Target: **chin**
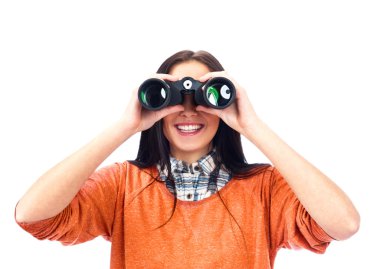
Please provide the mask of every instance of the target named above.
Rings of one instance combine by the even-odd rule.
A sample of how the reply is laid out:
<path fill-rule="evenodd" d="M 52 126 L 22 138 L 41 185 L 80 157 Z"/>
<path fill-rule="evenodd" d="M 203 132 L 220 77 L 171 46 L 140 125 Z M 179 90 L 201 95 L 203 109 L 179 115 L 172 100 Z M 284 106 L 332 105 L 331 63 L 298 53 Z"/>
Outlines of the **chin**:
<path fill-rule="evenodd" d="M 207 145 L 199 145 L 199 143 L 195 144 L 181 141 L 177 143 L 170 143 L 171 145 L 171 152 L 173 153 L 177 153 L 177 155 L 183 156 L 191 154 L 192 155 L 198 155 L 201 157 L 209 152 L 210 147 L 211 148 L 209 144 Z"/>

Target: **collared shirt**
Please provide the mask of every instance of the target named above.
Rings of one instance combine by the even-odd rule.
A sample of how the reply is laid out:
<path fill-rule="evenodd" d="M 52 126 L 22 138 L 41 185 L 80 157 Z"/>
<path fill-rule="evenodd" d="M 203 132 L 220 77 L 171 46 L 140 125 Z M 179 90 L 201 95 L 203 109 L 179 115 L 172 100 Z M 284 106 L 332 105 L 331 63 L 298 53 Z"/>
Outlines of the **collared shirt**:
<path fill-rule="evenodd" d="M 162 169 L 158 164 L 158 169 L 160 172 L 160 177 L 165 183 L 170 192 L 176 195 L 179 200 L 188 201 L 198 201 L 208 197 L 215 193 L 225 186 L 231 178 L 231 175 L 224 169 L 222 165 L 218 165 L 216 158 L 216 151 L 211 151 L 211 152 L 194 163 L 190 164 L 180 160 L 175 159 L 174 157 L 170 157 L 171 167 L 171 171 L 174 181 L 174 182 L 168 179 L 168 173 L 167 169 Z"/>

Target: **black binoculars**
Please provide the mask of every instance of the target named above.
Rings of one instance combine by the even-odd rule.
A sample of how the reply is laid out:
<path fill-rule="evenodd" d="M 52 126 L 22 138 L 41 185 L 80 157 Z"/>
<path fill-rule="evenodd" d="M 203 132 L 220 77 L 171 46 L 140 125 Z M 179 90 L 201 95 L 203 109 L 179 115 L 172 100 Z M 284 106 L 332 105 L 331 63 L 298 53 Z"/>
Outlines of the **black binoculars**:
<path fill-rule="evenodd" d="M 139 88 L 138 95 L 139 100 L 143 107 L 148 110 L 158 110 L 168 106 L 173 106 L 182 103 L 184 94 L 194 94 L 194 101 L 196 105 L 206 106 L 218 109 L 222 109 L 227 107 L 233 103 L 236 95 L 236 91 L 232 82 L 228 79 L 224 77 L 218 77 L 212 78 L 205 83 L 203 83 L 190 77 L 186 77 L 175 82 L 162 80 L 155 78 L 151 78 L 143 82 Z"/>

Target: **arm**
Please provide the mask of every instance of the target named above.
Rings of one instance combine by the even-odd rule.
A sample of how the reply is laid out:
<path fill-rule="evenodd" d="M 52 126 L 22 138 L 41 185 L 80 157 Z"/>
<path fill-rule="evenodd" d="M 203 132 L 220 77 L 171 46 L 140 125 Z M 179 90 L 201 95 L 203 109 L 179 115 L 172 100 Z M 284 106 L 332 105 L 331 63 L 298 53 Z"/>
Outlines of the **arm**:
<path fill-rule="evenodd" d="M 124 142 L 135 133 L 148 129 L 157 121 L 169 114 L 181 110 L 182 106 L 169 107 L 155 112 L 143 110 L 137 98 L 137 90 L 133 92 L 130 101 L 125 112 L 119 120 L 83 147 L 59 163 L 44 174 L 35 182 L 21 199 L 17 205 L 16 210 L 16 220 L 19 222 L 31 222 L 46 219 L 54 216 L 61 212 L 72 200 L 78 192 L 83 184 L 103 161 Z M 175 77 L 168 75 L 157 75 L 160 79 L 177 80 Z"/>
<path fill-rule="evenodd" d="M 237 89 L 237 95 L 235 104 L 223 110 L 217 110 L 201 107 L 197 110 L 217 115 L 227 124 L 232 128 L 241 133 L 259 149 L 264 153 L 264 154 L 280 172 L 304 207 L 315 221 L 332 237 L 338 240 L 342 240 L 348 238 L 355 233 L 359 229 L 360 218 L 357 211 L 347 195 L 330 179 L 296 152 L 279 137 L 257 116 L 251 104 L 245 91 L 234 82 Z M 205 75 L 201 80 L 205 81 L 214 76 L 227 76 L 225 72 L 216 72 Z"/>
<path fill-rule="evenodd" d="M 301 203 L 316 222 L 332 237 L 338 240 L 342 240 L 348 238 L 356 232 L 359 226 L 359 215 L 349 198 L 335 183 L 295 151 L 282 140 L 268 127 L 261 121 L 258 118 L 254 130 L 248 129 L 245 136 L 260 149 L 280 172 L 292 189 Z"/>

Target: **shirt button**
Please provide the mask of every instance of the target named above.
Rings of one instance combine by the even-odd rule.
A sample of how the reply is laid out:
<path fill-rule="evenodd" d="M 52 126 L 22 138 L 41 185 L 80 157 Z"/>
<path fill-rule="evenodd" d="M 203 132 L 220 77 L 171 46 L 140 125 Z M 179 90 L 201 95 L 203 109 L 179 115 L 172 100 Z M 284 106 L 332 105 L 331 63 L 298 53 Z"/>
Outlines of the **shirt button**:
<path fill-rule="evenodd" d="M 200 169 L 200 167 L 198 165 L 194 167 L 194 169 L 195 171 L 199 171 Z"/>
<path fill-rule="evenodd" d="M 190 194 L 186 194 L 188 195 L 186 196 L 189 201 L 191 199 L 193 195 L 189 193 Z"/>

